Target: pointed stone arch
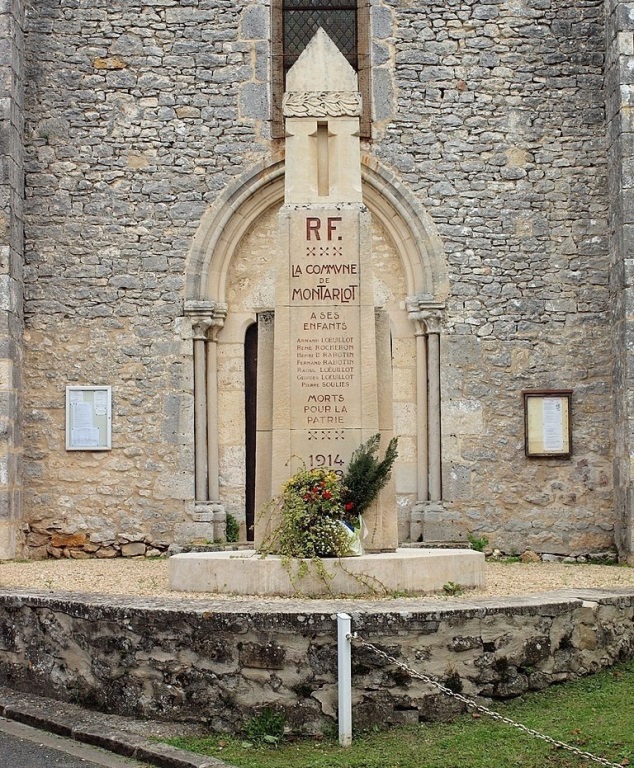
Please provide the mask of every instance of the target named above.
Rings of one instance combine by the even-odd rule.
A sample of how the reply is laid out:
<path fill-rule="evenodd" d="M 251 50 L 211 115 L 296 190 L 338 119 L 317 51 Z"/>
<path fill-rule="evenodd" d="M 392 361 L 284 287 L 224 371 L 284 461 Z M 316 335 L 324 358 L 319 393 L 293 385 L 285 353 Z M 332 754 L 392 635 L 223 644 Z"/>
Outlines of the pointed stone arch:
<path fill-rule="evenodd" d="M 223 510 L 219 473 L 218 341 L 235 347 L 244 341 L 242 331 L 250 324 L 268 316 L 274 309 L 272 298 L 251 311 L 227 318 L 228 278 L 233 260 L 250 230 L 272 209 L 281 206 L 284 200 L 284 161 L 279 159 L 269 165 L 262 164 L 225 191 L 203 216 L 192 244 L 187 267 L 185 312 L 191 316 L 194 329 L 194 380 L 195 386 L 197 503 L 210 505 L 214 515 Z M 412 521 L 421 519 L 421 504 L 441 499 L 440 464 L 440 401 L 439 348 L 440 318 L 449 287 L 445 254 L 433 222 L 416 198 L 388 171 L 367 155 L 362 161 L 363 200 L 392 243 L 402 265 L 407 313 L 400 312 L 400 333 L 405 322 L 415 368 L 416 458 L 411 473 L 416 475 L 416 489 L 410 488 L 412 503 L 405 536 L 416 540 L 422 531 L 421 525 Z M 265 320 L 259 342 L 272 351 L 271 324 Z M 204 370 L 205 385 L 196 384 Z M 225 416 L 220 405 L 220 420 Z M 257 387 L 264 393 L 267 386 Z"/>
<path fill-rule="evenodd" d="M 186 300 L 224 302 L 226 297 L 226 275 L 235 249 L 251 225 L 265 211 L 274 205 L 282 203 L 284 195 L 284 162 L 279 160 L 272 164 L 259 166 L 248 176 L 228 189 L 204 215 L 198 228 L 188 259 L 186 286 Z M 442 244 L 432 220 L 414 196 L 388 171 L 373 158 L 364 156 L 362 170 L 364 201 L 370 211 L 383 225 L 398 249 L 406 276 L 408 296 L 425 298 L 436 303 L 443 303 L 449 293 L 446 260 Z"/>

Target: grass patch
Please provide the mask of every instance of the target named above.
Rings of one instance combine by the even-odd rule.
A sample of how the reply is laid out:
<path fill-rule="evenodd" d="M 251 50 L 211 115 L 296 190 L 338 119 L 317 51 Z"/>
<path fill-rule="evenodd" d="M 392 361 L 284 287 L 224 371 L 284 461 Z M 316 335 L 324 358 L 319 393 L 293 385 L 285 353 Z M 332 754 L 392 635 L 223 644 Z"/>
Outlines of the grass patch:
<path fill-rule="evenodd" d="M 291 765 L 306 768 L 511 768 L 573 768 L 595 764 L 484 716 L 466 715 L 449 724 L 424 724 L 370 732 L 355 736 L 351 747 L 342 750 L 335 741 L 327 739 L 286 739 L 272 746 L 259 746 L 224 734 L 202 739 L 173 739 L 168 742 L 174 746 L 218 758 L 240 768 L 286 768 Z M 497 711 L 532 728 L 578 748 L 622 765 L 634 764 L 634 660 L 592 676 L 495 706 Z"/>

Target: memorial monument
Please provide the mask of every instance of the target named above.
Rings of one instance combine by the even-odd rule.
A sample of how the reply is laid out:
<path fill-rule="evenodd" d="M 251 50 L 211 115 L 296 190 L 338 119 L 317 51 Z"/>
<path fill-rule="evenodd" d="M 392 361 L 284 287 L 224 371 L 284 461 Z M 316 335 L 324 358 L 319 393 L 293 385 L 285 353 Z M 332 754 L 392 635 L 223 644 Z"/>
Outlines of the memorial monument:
<path fill-rule="evenodd" d="M 322 467 L 342 473 L 354 450 L 374 434 L 381 434 L 383 448 L 393 436 L 391 378 L 385 375 L 391 364 L 389 317 L 375 303 L 371 262 L 371 220 L 362 198 L 359 122 L 361 103 L 356 73 L 324 31 L 320 28 L 289 72 L 283 106 L 286 130 L 285 199 L 279 215 L 279 241 L 275 264 L 275 305 L 272 337 L 263 342 L 273 346 L 273 388 L 258 403 L 257 440 L 259 460 L 255 500 L 260 511 L 280 492 L 283 484 L 299 467 Z M 324 571 L 299 578 L 288 563 L 273 555 L 262 556 L 255 551 L 180 554 L 170 559 L 170 584 L 173 589 L 248 594 L 353 594 L 392 591 L 432 592 L 451 581 L 465 587 L 483 586 L 484 555 L 467 550 L 397 549 L 397 509 L 393 485 L 389 482 L 364 518 L 366 532 L 362 543 L 366 554 L 360 557 L 322 560 Z M 255 518 L 255 549 L 267 541 L 278 522 L 271 504 Z"/>
<path fill-rule="evenodd" d="M 392 436 L 391 392 L 380 391 L 379 371 L 390 366 L 390 337 L 387 316 L 374 303 L 371 261 L 371 221 L 362 199 L 359 121 L 362 106 L 355 72 L 324 31 L 320 28 L 289 73 L 283 107 L 286 129 L 285 201 L 279 215 L 280 240 L 276 266 L 272 430 L 261 435 L 261 442 L 270 440 L 269 462 L 262 472 L 263 502 L 275 496 L 291 472 L 301 464 L 308 468 L 323 467 L 341 472 L 354 450 L 372 435 L 380 432 L 384 447 Z M 383 492 L 366 517 L 368 536 L 364 547 L 369 551 L 394 551 L 397 545 L 396 506 L 393 484 Z M 256 521 L 256 544 L 267 534 L 264 520 Z"/>

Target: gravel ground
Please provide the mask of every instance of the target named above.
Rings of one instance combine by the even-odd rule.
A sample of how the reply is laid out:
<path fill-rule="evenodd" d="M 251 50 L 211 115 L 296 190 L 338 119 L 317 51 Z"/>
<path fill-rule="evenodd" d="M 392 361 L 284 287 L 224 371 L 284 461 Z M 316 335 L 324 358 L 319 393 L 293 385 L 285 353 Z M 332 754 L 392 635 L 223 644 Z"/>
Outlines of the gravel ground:
<path fill-rule="evenodd" d="M 123 595 L 210 599 L 210 594 L 174 592 L 169 590 L 167 560 L 128 559 L 119 558 L 112 560 L 76 560 L 70 559 L 20 562 L 12 561 L 0 561 L 0 588 L 23 588 L 40 590 Z M 582 588 L 634 588 L 634 568 L 622 566 L 582 565 L 551 563 L 503 563 L 487 562 L 486 567 L 486 589 L 470 591 L 462 595 L 461 599 L 501 596 L 535 594 L 559 589 Z M 240 599 L 227 595 L 226 600 Z"/>

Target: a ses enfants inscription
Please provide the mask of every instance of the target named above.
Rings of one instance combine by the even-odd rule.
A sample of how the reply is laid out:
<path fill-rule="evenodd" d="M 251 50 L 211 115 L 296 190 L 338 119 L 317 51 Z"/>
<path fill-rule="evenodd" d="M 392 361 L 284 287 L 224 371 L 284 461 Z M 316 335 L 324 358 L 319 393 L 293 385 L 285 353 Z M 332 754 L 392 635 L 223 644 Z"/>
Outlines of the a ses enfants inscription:
<path fill-rule="evenodd" d="M 360 299 L 359 219 L 357 211 L 335 210 L 318 215 L 299 210 L 295 212 L 291 224 L 291 248 L 289 290 L 291 326 L 291 420 L 294 449 L 310 467 L 324 466 L 340 470 L 360 441 L 361 417 Z"/>

